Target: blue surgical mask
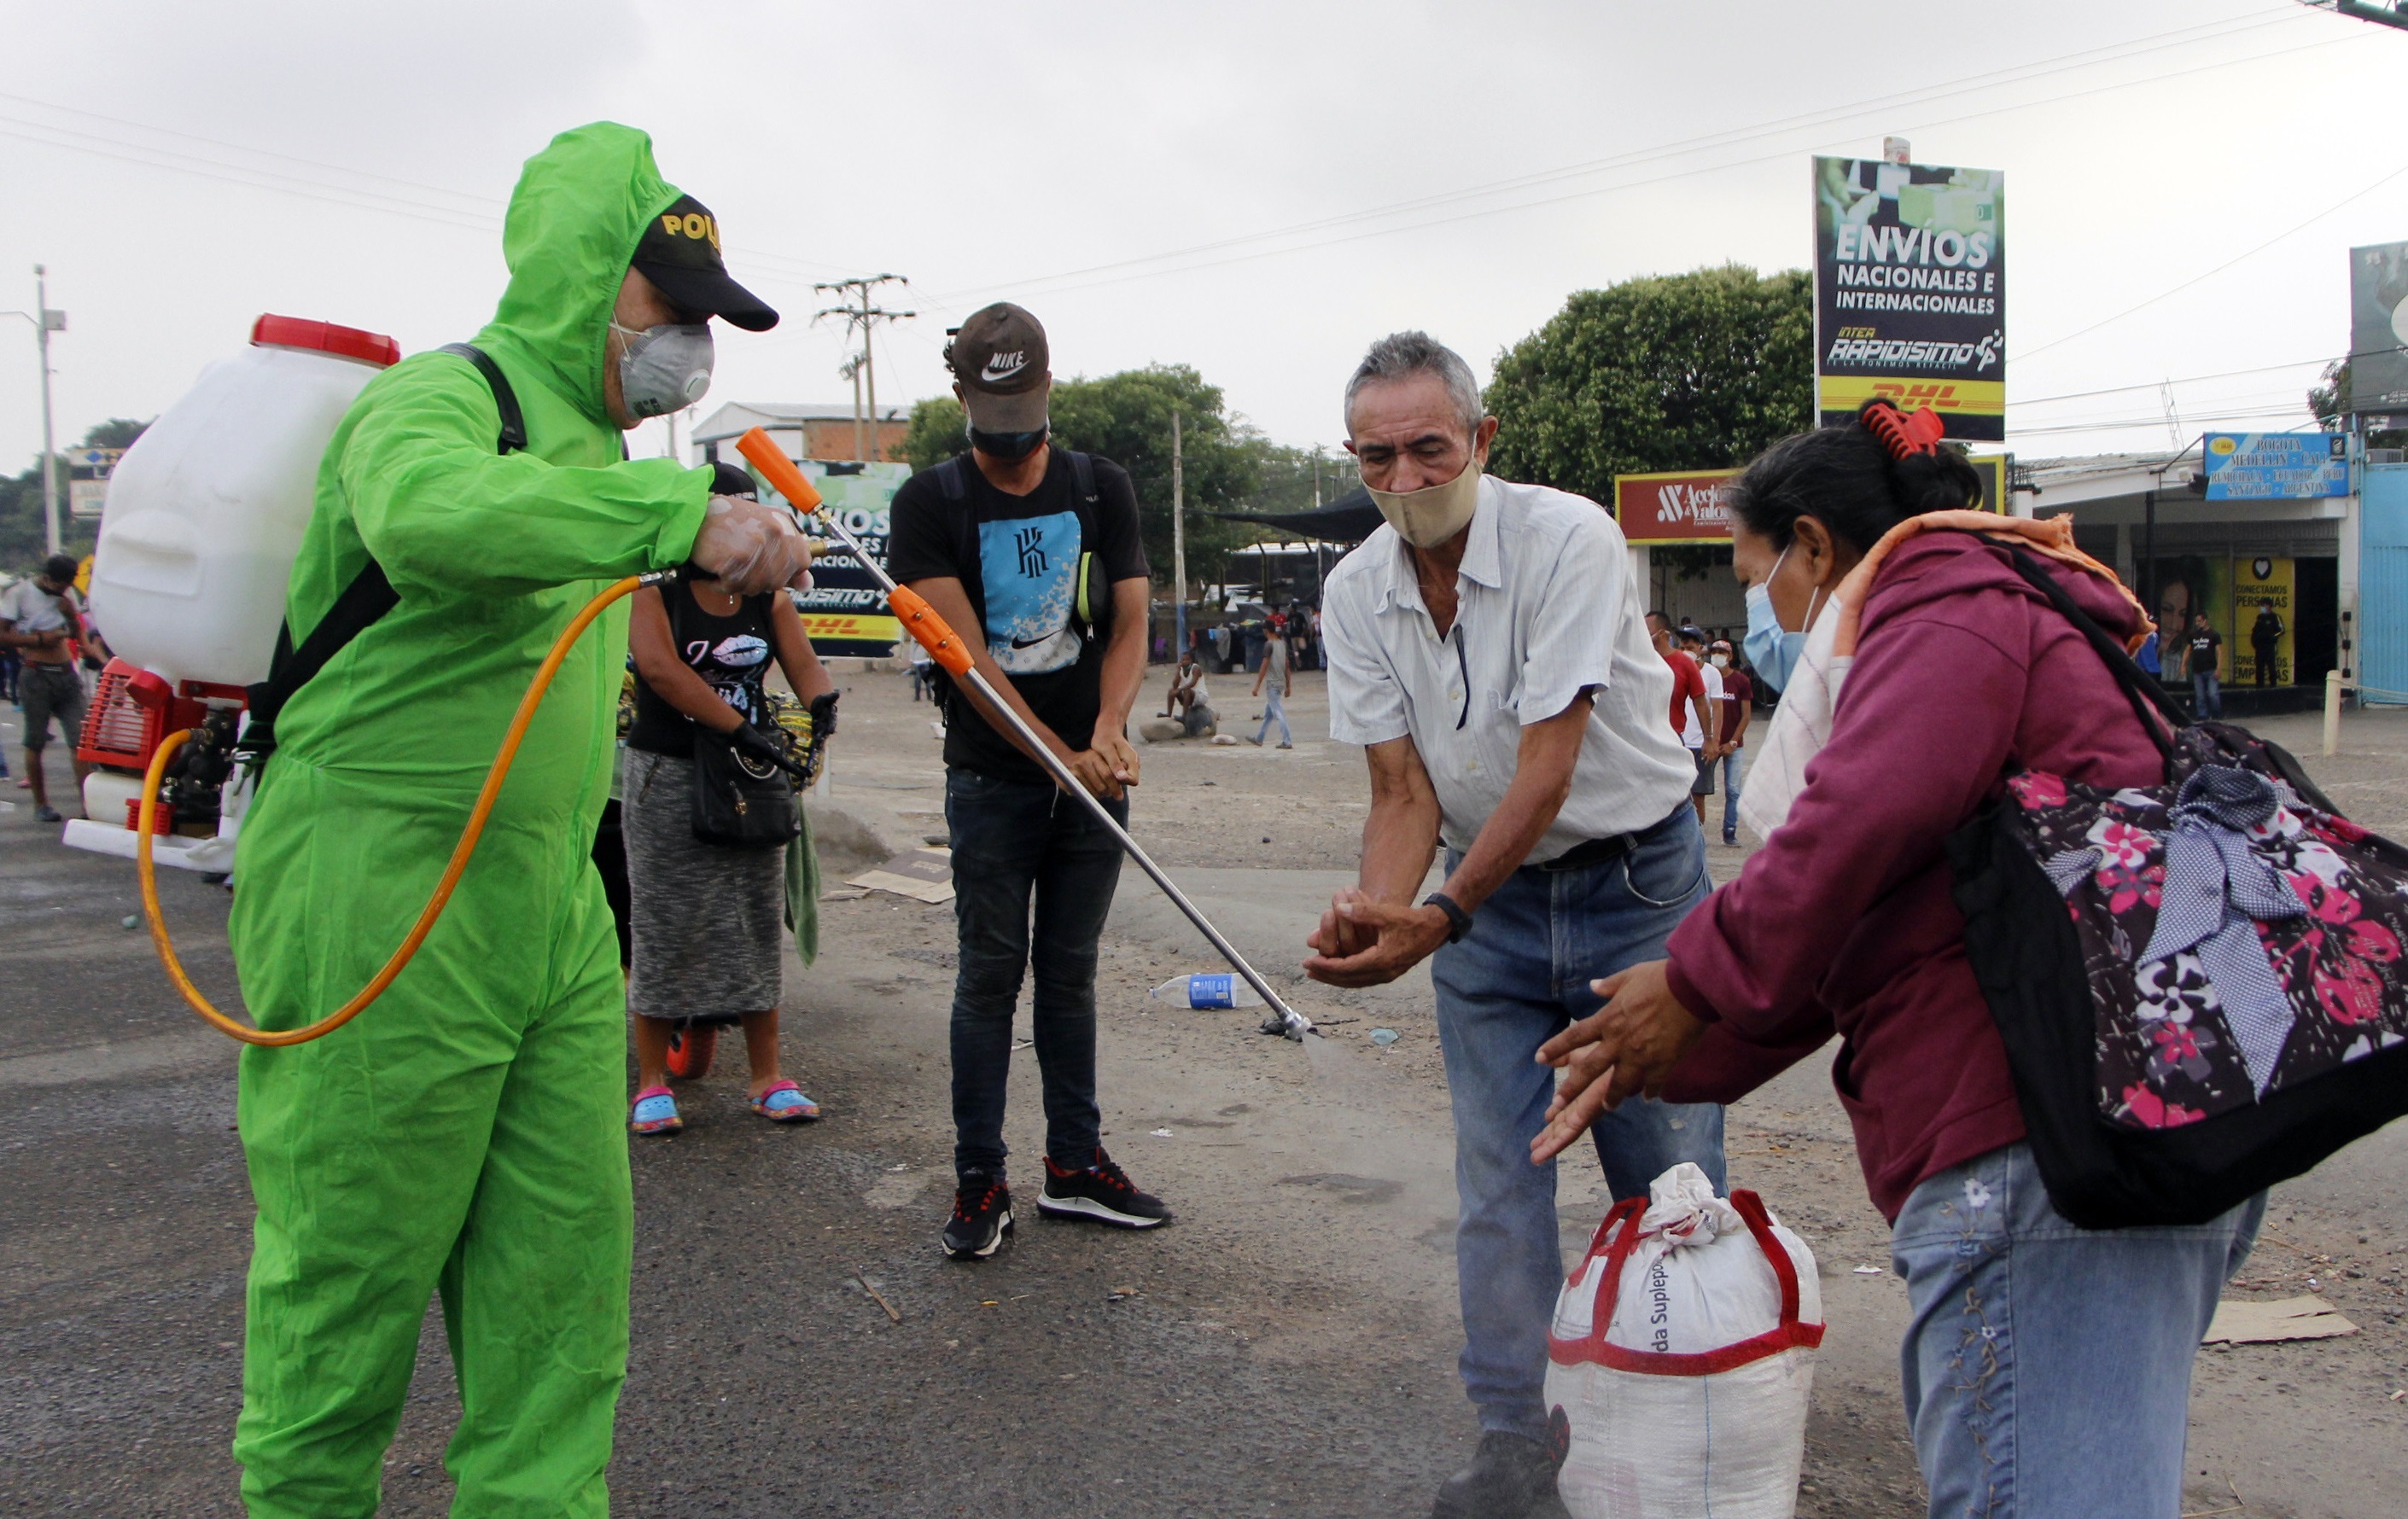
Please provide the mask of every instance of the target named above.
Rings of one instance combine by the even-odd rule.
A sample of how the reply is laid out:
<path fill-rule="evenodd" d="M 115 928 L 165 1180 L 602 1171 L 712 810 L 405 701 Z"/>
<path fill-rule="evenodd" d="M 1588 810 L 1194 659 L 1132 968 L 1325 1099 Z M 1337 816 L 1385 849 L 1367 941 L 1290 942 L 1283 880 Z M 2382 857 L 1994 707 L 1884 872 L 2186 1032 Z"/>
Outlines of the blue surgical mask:
<path fill-rule="evenodd" d="M 1782 625 L 1770 597 L 1770 581 L 1786 557 L 1786 547 L 1765 578 L 1745 589 L 1747 628 L 1742 646 L 1751 666 L 1776 691 L 1785 689 L 1805 647 L 1805 630 L 1790 631 Z M 1811 598 L 1805 623 L 1811 628 L 1820 586 Z"/>

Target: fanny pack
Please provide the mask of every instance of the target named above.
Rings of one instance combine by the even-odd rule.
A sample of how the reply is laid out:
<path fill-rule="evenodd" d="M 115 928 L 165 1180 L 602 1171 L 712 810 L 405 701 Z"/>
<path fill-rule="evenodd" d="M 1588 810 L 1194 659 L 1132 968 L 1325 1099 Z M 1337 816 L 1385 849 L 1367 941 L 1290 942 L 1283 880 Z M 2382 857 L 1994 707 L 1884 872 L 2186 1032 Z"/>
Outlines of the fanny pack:
<path fill-rule="evenodd" d="M 701 842 L 730 848 L 761 849 L 782 847 L 800 836 L 802 828 L 801 808 L 788 774 L 765 759 L 738 748 L 730 737 L 696 724 L 692 725 L 694 769 L 692 828 Z M 784 744 L 783 732 L 773 726 L 766 729 L 774 742 Z"/>
<path fill-rule="evenodd" d="M 2201 1224 L 2408 1111 L 2408 850 L 2344 818 L 2286 750 L 2227 723 L 2193 724 L 2034 559 L 2014 548 L 2014 567 L 2094 646 L 2165 760 L 2160 784 L 2100 789 L 2029 768 L 2010 775 L 2002 795 L 1947 840 L 1969 960 L 2003 1040 L 2031 1147 L 2053 1206 L 2078 1226 Z"/>

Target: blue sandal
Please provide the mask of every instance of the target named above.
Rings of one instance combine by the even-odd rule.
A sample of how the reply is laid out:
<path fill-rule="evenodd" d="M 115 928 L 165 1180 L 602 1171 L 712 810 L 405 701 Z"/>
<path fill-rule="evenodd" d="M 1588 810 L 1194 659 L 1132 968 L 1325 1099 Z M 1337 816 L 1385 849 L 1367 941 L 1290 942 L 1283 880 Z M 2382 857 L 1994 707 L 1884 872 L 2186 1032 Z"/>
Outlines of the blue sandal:
<path fill-rule="evenodd" d="M 819 1106 L 801 1092 L 796 1083 L 789 1079 L 771 1083 L 759 1096 L 749 1099 L 752 1109 L 773 1122 L 791 1123 L 816 1121 L 822 1115 Z"/>
<path fill-rule="evenodd" d="M 682 1122 L 677 1109 L 674 1095 L 667 1086 L 652 1086 L 639 1091 L 634 1099 L 629 1125 L 630 1132 L 639 1135 L 670 1135 L 681 1131 Z"/>

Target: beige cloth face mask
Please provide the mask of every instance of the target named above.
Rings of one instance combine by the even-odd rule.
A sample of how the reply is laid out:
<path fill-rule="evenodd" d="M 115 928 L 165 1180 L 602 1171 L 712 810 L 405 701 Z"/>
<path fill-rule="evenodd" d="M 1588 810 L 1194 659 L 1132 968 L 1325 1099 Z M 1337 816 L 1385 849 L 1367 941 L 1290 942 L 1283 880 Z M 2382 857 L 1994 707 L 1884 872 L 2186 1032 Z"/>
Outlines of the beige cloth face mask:
<path fill-rule="evenodd" d="M 1407 493 L 1388 493 L 1364 485 L 1385 521 L 1409 545 L 1427 550 L 1446 541 L 1470 522 L 1476 509 L 1482 465 L 1475 457 L 1451 480 Z"/>

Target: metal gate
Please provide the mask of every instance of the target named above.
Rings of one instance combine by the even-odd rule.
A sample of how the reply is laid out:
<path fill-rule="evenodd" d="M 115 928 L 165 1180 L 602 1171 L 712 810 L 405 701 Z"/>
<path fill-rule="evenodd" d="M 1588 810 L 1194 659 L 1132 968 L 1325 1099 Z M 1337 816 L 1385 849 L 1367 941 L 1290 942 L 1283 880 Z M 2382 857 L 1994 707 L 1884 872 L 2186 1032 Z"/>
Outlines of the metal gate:
<path fill-rule="evenodd" d="M 2408 465 L 2369 464 L 2361 467 L 2359 638 L 2361 641 L 2359 678 L 2369 702 L 2408 703 Z"/>

